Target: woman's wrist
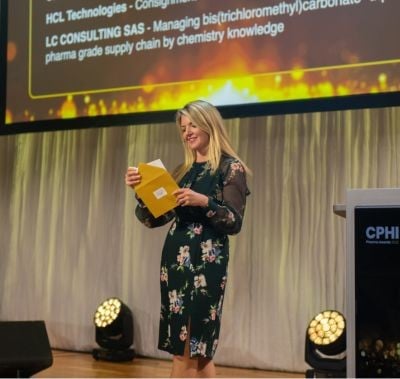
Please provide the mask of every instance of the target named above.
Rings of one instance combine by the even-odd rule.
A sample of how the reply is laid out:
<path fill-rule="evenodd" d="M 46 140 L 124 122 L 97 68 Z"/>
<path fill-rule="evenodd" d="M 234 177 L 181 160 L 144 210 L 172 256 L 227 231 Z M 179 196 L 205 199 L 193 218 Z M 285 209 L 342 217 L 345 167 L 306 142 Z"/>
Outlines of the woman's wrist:
<path fill-rule="evenodd" d="M 204 201 L 202 206 L 203 208 L 207 208 L 209 205 L 209 197 L 205 195 L 204 196 Z"/>

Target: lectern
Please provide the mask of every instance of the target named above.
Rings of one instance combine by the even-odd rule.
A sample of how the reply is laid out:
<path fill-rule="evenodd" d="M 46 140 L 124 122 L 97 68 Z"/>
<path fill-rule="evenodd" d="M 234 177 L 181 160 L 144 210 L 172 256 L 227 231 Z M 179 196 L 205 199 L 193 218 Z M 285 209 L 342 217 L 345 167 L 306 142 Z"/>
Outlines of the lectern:
<path fill-rule="evenodd" d="M 334 205 L 334 213 L 346 217 L 346 288 L 347 373 L 347 377 L 353 378 L 358 377 L 400 377 L 400 189 L 352 189 L 347 191 L 346 206 Z"/>

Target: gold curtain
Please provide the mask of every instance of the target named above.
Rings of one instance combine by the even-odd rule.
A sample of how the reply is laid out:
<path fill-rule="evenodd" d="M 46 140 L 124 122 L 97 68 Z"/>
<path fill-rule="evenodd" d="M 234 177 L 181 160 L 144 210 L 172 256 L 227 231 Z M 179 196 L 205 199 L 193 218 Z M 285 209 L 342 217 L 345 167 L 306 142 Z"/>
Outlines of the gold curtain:
<path fill-rule="evenodd" d="M 147 229 L 134 218 L 134 192 L 123 185 L 126 166 L 161 158 L 170 171 L 182 160 L 181 146 L 173 123 L 23 134 L 0 137 L 0 210 L 3 222 L 0 231 L 0 276 L 1 320 L 45 320 L 51 344 L 56 349 L 89 350 L 95 346 L 93 312 L 106 297 L 118 296 L 132 309 L 135 320 L 135 348 L 138 354 L 155 357 L 169 357 L 157 350 L 159 306 L 159 257 L 167 227 L 154 230 Z M 248 181 L 251 190 L 242 233 L 232 239 L 232 249 L 220 344 L 216 356 L 216 363 L 239 366 L 304 372 L 304 338 L 308 322 L 319 311 L 333 307 L 345 313 L 345 220 L 332 212 L 333 203 L 345 203 L 346 188 L 400 187 L 400 108 L 373 109 L 287 115 L 226 120 L 226 126 L 239 153 L 255 173 Z"/>

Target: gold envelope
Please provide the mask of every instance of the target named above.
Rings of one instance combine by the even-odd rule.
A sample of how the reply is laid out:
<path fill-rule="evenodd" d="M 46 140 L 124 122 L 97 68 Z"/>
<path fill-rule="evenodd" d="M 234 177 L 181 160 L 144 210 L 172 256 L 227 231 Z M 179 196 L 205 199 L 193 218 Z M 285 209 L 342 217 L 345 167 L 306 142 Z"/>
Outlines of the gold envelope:
<path fill-rule="evenodd" d="M 174 208 L 178 205 L 176 202 L 176 197 L 171 193 L 180 188 L 179 187 L 168 171 L 163 168 L 143 163 L 139 163 L 138 168 L 141 178 L 141 182 L 137 185 L 134 188 L 139 198 L 142 200 L 154 217 L 158 217 Z"/>

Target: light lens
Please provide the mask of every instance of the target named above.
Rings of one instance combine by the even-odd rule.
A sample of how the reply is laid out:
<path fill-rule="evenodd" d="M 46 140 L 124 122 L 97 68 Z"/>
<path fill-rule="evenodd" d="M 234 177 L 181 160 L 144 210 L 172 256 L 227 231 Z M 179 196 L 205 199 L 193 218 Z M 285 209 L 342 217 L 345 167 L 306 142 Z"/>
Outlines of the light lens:
<path fill-rule="evenodd" d="M 328 345 L 334 342 L 343 334 L 345 327 L 345 320 L 342 314 L 336 311 L 325 311 L 318 314 L 310 323 L 308 329 L 308 337 L 314 344 L 319 345 Z"/>
<path fill-rule="evenodd" d="M 109 325 L 116 320 L 121 310 L 122 304 L 120 300 L 116 298 L 109 298 L 102 303 L 97 309 L 94 316 L 94 322 L 97 327 L 103 328 Z"/>

